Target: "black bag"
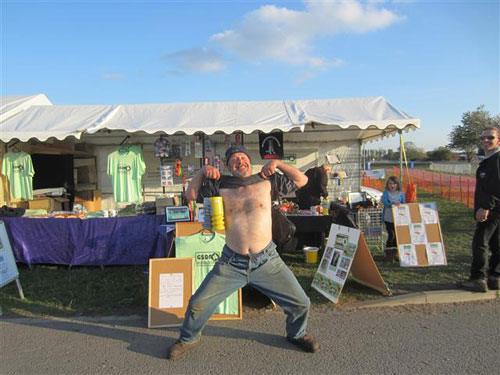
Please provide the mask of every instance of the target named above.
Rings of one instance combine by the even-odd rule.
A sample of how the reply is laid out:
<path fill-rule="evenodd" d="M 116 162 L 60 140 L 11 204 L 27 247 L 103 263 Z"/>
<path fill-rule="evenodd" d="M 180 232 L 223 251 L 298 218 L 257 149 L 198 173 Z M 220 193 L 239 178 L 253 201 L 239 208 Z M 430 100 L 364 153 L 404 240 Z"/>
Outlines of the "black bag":
<path fill-rule="evenodd" d="M 279 210 L 279 207 L 272 207 L 272 237 L 273 241 L 277 246 L 279 252 L 288 247 L 287 245 L 291 243 L 294 239 L 294 236 L 296 229 L 295 225 Z"/>

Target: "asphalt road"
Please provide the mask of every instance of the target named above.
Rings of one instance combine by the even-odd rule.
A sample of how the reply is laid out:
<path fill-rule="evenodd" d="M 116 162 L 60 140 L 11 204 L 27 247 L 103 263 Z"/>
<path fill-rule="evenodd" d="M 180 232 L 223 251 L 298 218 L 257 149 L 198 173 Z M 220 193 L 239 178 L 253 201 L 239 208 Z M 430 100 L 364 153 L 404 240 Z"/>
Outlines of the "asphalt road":
<path fill-rule="evenodd" d="M 242 322 L 214 322 L 207 327 L 201 342 L 186 358 L 175 362 L 164 359 L 167 347 L 177 338 L 177 328 L 146 329 L 147 321 L 144 317 L 113 317 L 94 320 L 58 320 L 34 318 L 0 319 L 0 374 L 255 374 L 495 374 L 500 367 L 499 343 L 500 333 L 500 300 L 469 303 L 422 305 L 369 309 L 338 308 L 334 309 L 313 309 L 308 330 L 321 341 L 321 351 L 314 354 L 301 352 L 284 340 L 284 314 L 278 310 L 260 310 L 246 312 Z"/>

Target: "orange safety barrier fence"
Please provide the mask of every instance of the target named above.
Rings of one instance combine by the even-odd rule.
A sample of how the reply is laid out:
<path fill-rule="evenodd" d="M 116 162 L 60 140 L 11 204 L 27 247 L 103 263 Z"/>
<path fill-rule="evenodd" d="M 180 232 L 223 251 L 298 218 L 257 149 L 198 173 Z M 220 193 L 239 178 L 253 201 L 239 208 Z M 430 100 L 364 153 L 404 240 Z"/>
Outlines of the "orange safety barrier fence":
<path fill-rule="evenodd" d="M 468 207 L 473 208 L 474 200 L 475 185 L 476 181 L 474 177 L 462 176 L 457 176 L 418 169 L 410 169 L 409 172 L 413 181 L 418 188 L 430 193 L 438 195 L 445 199 L 456 201 L 461 203 Z M 385 180 L 381 180 L 364 175 L 362 178 L 362 185 L 368 187 L 383 191 L 385 186 Z M 399 168 L 393 166 L 392 174 L 400 178 Z M 403 179 L 407 179 L 407 171 L 403 169 Z"/>
<path fill-rule="evenodd" d="M 427 192 L 441 196 L 442 198 L 459 202 L 467 206 L 472 208 L 474 204 L 474 199 L 475 185 L 476 181 L 474 177 L 462 176 L 457 176 L 418 169 L 411 169 L 409 172 L 413 180 L 419 188 Z M 399 169 L 393 166 L 393 173 L 399 176 Z M 403 177 L 405 177 L 408 171 L 403 171 Z"/>

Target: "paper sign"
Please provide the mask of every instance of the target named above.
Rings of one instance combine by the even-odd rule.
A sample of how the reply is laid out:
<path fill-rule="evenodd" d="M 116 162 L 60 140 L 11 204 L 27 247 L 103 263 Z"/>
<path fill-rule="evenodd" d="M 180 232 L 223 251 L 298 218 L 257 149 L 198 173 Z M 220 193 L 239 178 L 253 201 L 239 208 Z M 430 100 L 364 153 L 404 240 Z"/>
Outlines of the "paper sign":
<path fill-rule="evenodd" d="M 437 210 L 435 202 L 429 202 L 431 203 L 426 203 L 420 204 L 420 211 L 422 218 L 423 223 L 428 224 L 436 224 L 438 223 L 438 219 Z"/>
<path fill-rule="evenodd" d="M 159 274 L 159 308 L 183 308 L 183 301 L 184 277 L 183 273 L 171 273 L 167 274 Z"/>
<path fill-rule="evenodd" d="M 394 223 L 396 226 L 407 225 L 411 222 L 410 218 L 410 214 L 409 207 L 406 205 L 402 205 L 400 206 L 392 206 L 393 208 Z"/>
<path fill-rule="evenodd" d="M 427 243 L 427 241 L 425 229 L 425 225 L 421 223 L 410 224 L 410 226 L 411 242 L 414 244 L 423 244 Z"/>
<path fill-rule="evenodd" d="M 418 264 L 416 250 L 414 245 L 410 244 L 403 244 L 405 245 L 400 245 L 399 249 L 400 265 L 403 267 L 417 266 Z"/>
<path fill-rule="evenodd" d="M 437 242 L 438 243 L 430 243 L 426 244 L 426 252 L 429 265 L 444 265 L 447 263 L 446 262 L 443 249 L 441 243 Z"/>

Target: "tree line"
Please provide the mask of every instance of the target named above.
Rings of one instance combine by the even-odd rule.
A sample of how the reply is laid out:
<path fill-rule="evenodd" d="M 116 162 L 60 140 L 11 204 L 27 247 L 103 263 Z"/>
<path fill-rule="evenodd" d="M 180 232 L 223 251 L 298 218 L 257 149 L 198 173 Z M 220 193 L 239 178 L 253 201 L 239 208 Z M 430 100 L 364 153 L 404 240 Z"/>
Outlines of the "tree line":
<path fill-rule="evenodd" d="M 417 147 L 413 142 L 403 142 L 407 160 L 449 161 L 455 161 L 464 160 L 468 162 L 472 161 L 476 155 L 481 155 L 479 136 L 484 128 L 500 126 L 500 114 L 493 116 L 481 105 L 476 110 L 465 112 L 462 116 L 461 124 L 452 126 L 452 130 L 449 134 L 449 143 L 445 146 L 441 146 L 431 151 L 426 151 L 422 148 Z M 399 160 L 400 148 L 395 149 L 365 149 L 363 155 L 366 160 L 386 160 L 388 161 Z"/>

